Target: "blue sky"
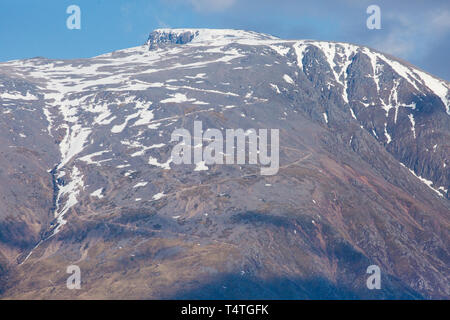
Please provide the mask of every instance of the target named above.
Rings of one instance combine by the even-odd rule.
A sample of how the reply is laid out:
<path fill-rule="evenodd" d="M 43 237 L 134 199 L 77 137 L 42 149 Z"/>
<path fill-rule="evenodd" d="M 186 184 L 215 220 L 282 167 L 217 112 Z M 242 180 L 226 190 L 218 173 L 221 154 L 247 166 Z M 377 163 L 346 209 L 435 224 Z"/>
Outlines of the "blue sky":
<path fill-rule="evenodd" d="M 311 39 L 343 41 L 369 46 L 394 55 L 446 80 L 450 80 L 450 0 L 435 0 L 431 1 L 413 0 L 380 1 L 372 0 L 205 0 L 11 0 L 0 0 L 0 61 L 41 56 L 51 58 L 67 58 L 89 57 L 116 50 L 143 44 L 152 30 L 161 27 L 173 27 L 232 28 L 258 31 L 289 39 Z M 366 8 L 373 3 L 381 8 L 381 30 L 369 30 L 366 26 Z M 70 30 L 66 28 L 67 7 L 74 4 L 81 8 L 81 30 Z"/>

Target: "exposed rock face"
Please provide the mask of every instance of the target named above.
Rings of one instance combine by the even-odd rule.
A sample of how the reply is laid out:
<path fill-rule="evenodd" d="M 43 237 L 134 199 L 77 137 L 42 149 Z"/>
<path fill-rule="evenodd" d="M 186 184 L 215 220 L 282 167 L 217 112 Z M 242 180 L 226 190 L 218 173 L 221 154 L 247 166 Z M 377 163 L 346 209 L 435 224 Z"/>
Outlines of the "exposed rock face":
<path fill-rule="evenodd" d="M 162 31 L 155 31 L 150 34 L 148 41 L 149 49 L 152 50 L 163 47 L 170 44 L 185 44 L 189 42 L 193 39 L 195 35 L 191 31 L 187 31 L 179 33 L 168 32 Z M 198 31 L 194 32 L 198 35 Z"/>
<path fill-rule="evenodd" d="M 450 116 L 448 83 L 394 58 L 364 47 L 349 44 L 302 40 L 284 40 L 258 33 L 235 30 L 165 29 L 151 33 L 148 44 L 89 59 L 66 61 L 40 58 L 0 63 L 0 175 L 3 183 L 0 187 L 0 274 L 8 274 L 0 284 L 4 298 L 441 298 L 449 298 L 449 166 Z M 171 134 L 177 127 L 192 130 L 194 120 L 202 121 L 204 129 L 280 129 L 280 170 L 276 176 L 262 176 L 257 165 L 175 165 L 171 159 Z M 65 268 L 74 263 L 82 269 L 82 290 L 67 290 Z M 366 268 L 375 263 L 382 270 L 382 290 L 368 291 Z"/>

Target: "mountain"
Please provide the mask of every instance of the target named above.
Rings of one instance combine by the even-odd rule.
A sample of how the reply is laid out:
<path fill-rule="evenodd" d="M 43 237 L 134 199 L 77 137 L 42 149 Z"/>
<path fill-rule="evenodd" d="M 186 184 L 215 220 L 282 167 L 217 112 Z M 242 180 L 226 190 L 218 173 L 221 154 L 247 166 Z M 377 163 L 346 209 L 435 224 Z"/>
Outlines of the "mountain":
<path fill-rule="evenodd" d="M 87 59 L 59 60 L 37 58 L 0 63 L 0 224 L 0 291 L 3 298 L 80 298 L 147 299 L 162 298 L 381 299 L 448 299 L 450 295 L 449 277 L 450 175 L 450 104 L 449 83 L 396 58 L 362 46 L 345 43 L 304 40 L 285 40 L 259 33 L 236 30 L 191 29 L 159 29 L 151 32 L 147 44 Z M 279 129 L 280 168 L 276 175 L 261 175 L 258 164 L 233 165 L 175 164 L 170 153 L 176 144 L 170 137 L 177 128 L 193 130 L 194 121 L 202 121 L 203 129 Z M 79 291 L 66 289 L 66 267 L 75 264 L 81 268 L 82 287 Z M 381 290 L 367 290 L 367 269 L 372 264 L 381 269 Z"/>

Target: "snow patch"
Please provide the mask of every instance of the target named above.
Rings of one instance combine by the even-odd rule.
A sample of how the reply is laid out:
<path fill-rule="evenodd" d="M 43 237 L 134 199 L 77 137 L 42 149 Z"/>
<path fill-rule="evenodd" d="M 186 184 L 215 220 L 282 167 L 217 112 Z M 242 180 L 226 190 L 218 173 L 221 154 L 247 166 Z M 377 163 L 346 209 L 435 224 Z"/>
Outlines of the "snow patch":
<path fill-rule="evenodd" d="M 411 114 L 409 114 L 408 117 L 411 123 L 411 131 L 413 132 L 414 140 L 416 137 L 415 123 L 414 116 Z"/>
<path fill-rule="evenodd" d="M 57 234 L 62 226 L 68 222 L 64 218 L 65 214 L 74 206 L 78 203 L 77 197 L 80 192 L 80 190 L 84 188 L 83 176 L 78 168 L 74 166 L 71 173 L 69 183 L 63 186 L 60 186 L 59 191 L 57 195 L 56 202 L 55 218 L 57 219 L 56 223 L 56 227 L 53 232 L 53 235 Z M 65 196 L 67 198 L 63 207 L 61 209 L 61 205 Z"/>
<path fill-rule="evenodd" d="M 285 74 L 284 73 L 283 78 L 287 83 L 288 83 L 293 85 L 294 83 L 294 81 L 289 75 Z"/>
<path fill-rule="evenodd" d="M 384 128 L 384 132 L 387 142 L 388 145 L 392 140 L 390 135 L 388 134 L 387 129 L 387 123 L 385 123 Z"/>
<path fill-rule="evenodd" d="M 145 187 L 148 183 L 149 182 L 141 182 L 137 183 L 137 184 L 132 187 L 134 188 Z"/>
<path fill-rule="evenodd" d="M 176 103 L 191 102 L 196 100 L 194 99 L 188 99 L 186 95 L 184 95 L 186 94 L 176 93 L 170 96 L 172 97 L 160 101 L 160 103 Z"/>
<path fill-rule="evenodd" d="M 172 158 L 170 158 L 164 163 L 159 163 L 157 159 L 150 156 L 149 159 L 148 163 L 151 165 L 162 168 L 162 169 L 166 170 L 170 170 L 170 163 L 172 162 Z"/>
<path fill-rule="evenodd" d="M 400 163 L 403 167 L 407 168 L 412 174 L 426 185 L 432 190 L 437 193 L 440 197 L 443 197 L 443 194 L 438 190 L 442 190 L 446 192 L 443 187 L 439 187 L 438 189 L 432 188 L 433 182 L 422 177 L 418 175 L 412 170 L 407 167 L 402 163 Z"/>
<path fill-rule="evenodd" d="M 279 95 L 281 93 L 278 86 L 274 84 L 270 83 L 270 85 Z"/>
<path fill-rule="evenodd" d="M 164 197 L 165 196 L 164 192 L 161 192 L 156 194 L 151 198 L 154 200 L 158 200 Z"/>
<path fill-rule="evenodd" d="M 205 161 L 200 161 L 202 162 L 199 162 L 195 164 L 196 166 L 194 170 L 195 171 L 206 171 L 210 169 L 206 166 Z"/>
<path fill-rule="evenodd" d="M 99 198 L 100 199 L 104 197 L 103 193 L 102 195 L 103 189 L 104 188 L 101 188 L 91 193 L 90 196 Z"/>

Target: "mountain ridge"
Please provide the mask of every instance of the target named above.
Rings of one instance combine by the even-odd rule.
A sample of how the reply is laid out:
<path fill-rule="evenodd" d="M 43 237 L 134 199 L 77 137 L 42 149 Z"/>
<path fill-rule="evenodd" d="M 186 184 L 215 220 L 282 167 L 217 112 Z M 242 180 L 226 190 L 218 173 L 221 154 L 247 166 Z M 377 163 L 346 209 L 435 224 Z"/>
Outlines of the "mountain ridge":
<path fill-rule="evenodd" d="M 161 30 L 144 45 L 87 59 L 65 60 L 23 60 L 0 63 L 0 96 L 3 146 L 0 161 L 6 165 L 1 178 L 13 187 L 0 189 L 4 210 L 0 212 L 0 233 L 0 253 L 7 257 L 10 277 L 4 297 L 172 297 L 187 292 L 198 296 L 197 287 L 202 287 L 212 296 L 222 280 L 234 285 L 228 296 L 240 296 L 235 277 L 249 276 L 245 290 L 255 290 L 254 281 L 274 286 L 268 279 L 287 272 L 295 297 L 317 297 L 316 284 L 331 297 L 350 293 L 359 298 L 449 297 L 448 277 L 449 147 L 448 84 L 364 47 L 319 41 L 271 39 L 242 31 L 210 31 L 201 42 L 182 31 Z M 208 166 L 197 172 L 193 166 L 175 166 L 170 160 L 170 132 L 178 127 L 191 128 L 195 119 L 212 128 L 280 128 L 280 175 L 260 178 L 256 166 Z M 78 263 L 87 273 L 87 290 L 77 293 L 64 289 L 64 265 Z M 375 294 L 364 289 L 366 263 L 378 263 L 386 273 L 387 290 Z M 277 287 L 267 288 L 268 298 L 276 298 Z M 139 286 L 147 278 L 158 285 Z M 109 293 L 111 284 L 118 292 Z M 172 279 L 166 286 L 162 279 Z"/>

